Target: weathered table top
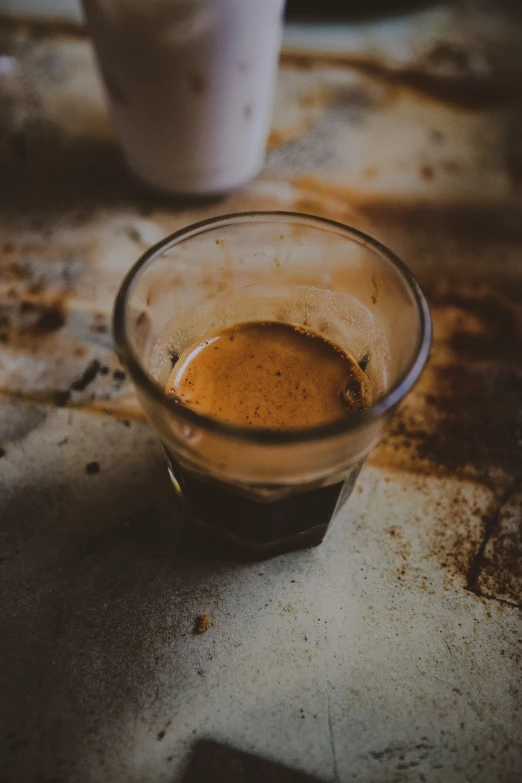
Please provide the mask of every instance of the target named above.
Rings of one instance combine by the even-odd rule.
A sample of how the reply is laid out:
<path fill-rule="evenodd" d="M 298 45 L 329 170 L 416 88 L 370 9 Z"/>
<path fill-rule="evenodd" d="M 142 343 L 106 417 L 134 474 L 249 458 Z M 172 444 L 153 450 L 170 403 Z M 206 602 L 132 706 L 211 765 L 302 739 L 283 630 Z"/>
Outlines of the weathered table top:
<path fill-rule="evenodd" d="M 447 8 L 343 30 L 288 31 L 268 159 L 262 175 L 244 192 L 205 205 L 173 204 L 142 194 L 124 172 L 95 74 L 90 44 L 81 32 L 2 24 L 0 36 L 0 530 L 0 779 L 4 781 L 184 781 L 302 780 L 290 768 L 326 781 L 465 783 L 514 783 L 522 778 L 522 533 L 522 265 L 522 30 L 520 19 L 487 10 L 487 3 L 472 2 L 470 16 Z M 109 320 L 114 294 L 124 273 L 145 247 L 177 228 L 208 215 L 252 209 L 289 209 L 326 215 L 369 231 L 403 257 L 424 285 L 432 306 L 435 334 L 431 364 L 383 443 L 370 457 L 351 501 L 321 547 L 251 565 L 192 539 L 175 504 L 158 445 L 142 420 L 131 387 L 112 353 Z M 193 634 L 195 618 L 208 612 L 212 625 L 205 634 Z"/>

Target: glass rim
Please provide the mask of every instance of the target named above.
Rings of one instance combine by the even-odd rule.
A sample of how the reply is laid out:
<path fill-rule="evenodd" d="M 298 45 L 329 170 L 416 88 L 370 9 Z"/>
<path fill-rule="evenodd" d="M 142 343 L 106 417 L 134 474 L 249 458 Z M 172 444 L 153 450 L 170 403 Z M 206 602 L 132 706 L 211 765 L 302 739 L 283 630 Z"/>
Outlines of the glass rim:
<path fill-rule="evenodd" d="M 381 418 L 398 404 L 414 386 L 428 359 L 431 344 L 432 330 L 430 311 L 425 297 L 410 268 L 385 246 L 362 231 L 330 219 L 292 211 L 254 211 L 225 214 L 193 223 L 165 237 L 143 253 L 123 278 L 115 300 L 112 323 L 116 348 L 120 359 L 136 385 L 186 423 L 214 433 L 253 443 L 276 444 L 294 444 L 340 436 L 356 430 Z M 168 250 L 186 240 L 220 227 L 250 222 L 298 223 L 340 235 L 368 248 L 389 262 L 399 272 L 413 296 L 418 312 L 420 325 L 418 339 L 408 366 L 390 389 L 363 413 L 312 427 L 278 430 L 229 424 L 214 417 L 199 413 L 178 403 L 166 396 L 161 386 L 152 379 L 133 350 L 126 331 L 125 316 L 129 295 L 140 273 Z"/>

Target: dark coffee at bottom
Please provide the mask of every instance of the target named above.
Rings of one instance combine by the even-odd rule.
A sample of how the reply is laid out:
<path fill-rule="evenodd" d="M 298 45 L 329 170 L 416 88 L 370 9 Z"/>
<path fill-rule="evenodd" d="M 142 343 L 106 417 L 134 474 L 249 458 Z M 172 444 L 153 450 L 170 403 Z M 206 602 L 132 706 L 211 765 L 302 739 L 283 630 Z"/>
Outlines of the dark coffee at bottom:
<path fill-rule="evenodd" d="M 268 554 L 272 555 L 321 543 L 337 505 L 350 496 L 363 463 L 358 463 L 342 481 L 293 494 L 286 498 L 264 502 L 238 493 L 237 488 L 223 483 L 210 482 L 183 467 L 166 451 L 167 460 L 171 476 L 187 507 L 199 526 L 219 538 L 228 540 L 255 554 L 262 555 Z"/>
<path fill-rule="evenodd" d="M 165 389 L 167 395 L 198 412 L 235 425 L 280 430 L 311 427 L 358 415 L 372 402 L 368 379 L 355 360 L 336 344 L 308 328 L 280 322 L 245 322 L 208 336 L 186 350 L 174 365 Z M 270 553 L 320 543 L 342 493 L 348 496 L 360 470 L 359 464 L 343 480 L 274 500 L 256 499 L 242 488 L 214 481 L 184 468 L 171 454 L 167 454 L 173 479 L 194 517 L 206 527 L 255 551 Z"/>

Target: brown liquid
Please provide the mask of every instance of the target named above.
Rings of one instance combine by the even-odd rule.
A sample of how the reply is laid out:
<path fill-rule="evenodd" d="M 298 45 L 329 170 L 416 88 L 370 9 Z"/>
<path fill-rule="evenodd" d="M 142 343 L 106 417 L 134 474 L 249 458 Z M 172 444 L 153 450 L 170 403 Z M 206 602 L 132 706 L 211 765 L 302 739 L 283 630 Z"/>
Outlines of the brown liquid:
<path fill-rule="evenodd" d="M 279 322 L 247 322 L 225 329 L 188 348 L 176 362 L 166 385 L 166 394 L 197 411 L 237 425 L 276 429 L 304 427 L 327 423 L 351 415 L 357 415 L 372 402 L 368 378 L 355 361 L 337 345 L 307 328 Z M 339 480 L 268 502 L 249 497 L 232 485 L 205 477 L 188 469 L 166 451 L 172 476 L 194 518 L 210 533 L 235 542 L 245 549 L 263 556 L 320 543 L 338 503 L 351 493 L 361 466 L 357 464 Z"/>
<path fill-rule="evenodd" d="M 188 348 L 177 362 L 167 382 L 166 393 L 196 411 L 236 425 L 273 429 L 298 428 L 324 424 L 364 410 L 371 402 L 371 394 L 367 377 L 352 357 L 332 342 L 308 328 L 280 322 L 245 322 L 225 329 Z"/>

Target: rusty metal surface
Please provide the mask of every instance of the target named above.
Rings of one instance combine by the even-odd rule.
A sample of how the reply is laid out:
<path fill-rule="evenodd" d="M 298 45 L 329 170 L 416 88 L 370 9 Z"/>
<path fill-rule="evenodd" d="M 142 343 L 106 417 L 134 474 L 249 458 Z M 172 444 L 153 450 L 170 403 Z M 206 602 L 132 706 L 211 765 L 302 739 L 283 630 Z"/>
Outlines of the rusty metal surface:
<path fill-rule="evenodd" d="M 323 780 L 513 783 L 522 776 L 522 532 L 522 198 L 522 29 L 518 15 L 476 2 L 429 10 L 393 23 L 377 21 L 346 33 L 346 45 L 296 47 L 292 35 L 283 59 L 267 164 L 259 179 L 243 192 L 206 204 L 166 203 L 141 192 L 126 174 L 104 108 L 88 40 L 79 32 L 3 23 L 0 33 L 0 413 L 1 623 L 0 778 L 7 781 L 190 781 L 216 756 L 216 743 L 254 756 L 229 756 L 231 781 L 259 757 L 277 763 L 283 781 L 286 766 Z M 320 548 L 251 566 L 197 544 L 185 529 L 164 472 L 160 450 L 144 424 L 132 390 L 113 353 L 108 321 L 117 285 L 140 252 L 165 234 L 204 216 L 254 208 L 293 209 L 332 217 L 368 231 L 392 248 L 413 268 L 431 300 L 435 334 L 431 364 L 363 471 L 352 502 Z M 208 613 L 211 625 L 204 634 L 193 635 L 194 623 Z"/>

